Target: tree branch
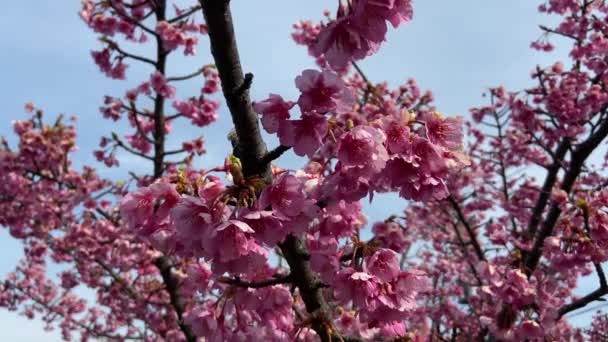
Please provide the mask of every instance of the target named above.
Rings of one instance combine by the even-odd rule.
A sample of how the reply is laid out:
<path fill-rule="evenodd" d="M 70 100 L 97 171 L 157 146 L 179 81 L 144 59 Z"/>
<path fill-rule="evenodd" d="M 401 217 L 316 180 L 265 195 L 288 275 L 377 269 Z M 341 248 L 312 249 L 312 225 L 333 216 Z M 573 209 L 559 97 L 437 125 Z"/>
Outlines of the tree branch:
<path fill-rule="evenodd" d="M 292 279 L 291 273 L 287 275 L 275 275 L 274 278 L 268 280 L 256 282 L 249 282 L 240 280 L 238 277 L 233 279 L 229 278 L 220 278 L 219 281 L 226 284 L 238 287 L 251 288 L 257 288 L 255 289 L 262 288 L 282 284 L 286 284 L 291 283 Z"/>
<path fill-rule="evenodd" d="M 583 297 L 569 304 L 565 305 L 559 309 L 558 313 L 560 318 L 568 313 L 583 307 L 592 302 L 600 299 L 604 295 L 608 294 L 608 283 L 605 275 L 602 268 L 601 264 L 594 263 L 599 280 L 600 284 L 599 288 Z"/>
<path fill-rule="evenodd" d="M 548 172 L 531 216 L 526 230 L 530 235 L 534 236 L 542 218 L 542 214 L 547 204 L 551 192 L 557 180 L 557 176 L 561 166 L 564 157 L 568 151 L 570 144 L 568 139 L 564 138 L 558 146 L 555 153 L 555 158 L 553 164 L 549 167 Z"/>
<path fill-rule="evenodd" d="M 560 188 L 569 194 L 574 184 L 582 170 L 584 163 L 589 156 L 608 135 L 608 120 L 605 120 L 598 129 L 598 130 L 582 143 L 577 146 L 572 154 L 568 171 L 565 174 Z M 561 210 L 558 205 L 553 204 L 541 228 L 536 237 L 532 250 L 526 255 L 525 262 L 525 271 L 528 275 L 532 274 L 539 262 L 542 255 L 544 240 L 553 233 L 553 229 L 561 214 Z"/>
<path fill-rule="evenodd" d="M 256 175 L 264 177 L 268 182 L 271 178 L 270 166 L 262 162 L 267 150 L 261 135 L 257 115 L 253 110 L 249 94 L 249 87 L 251 80 L 251 75 L 247 80 L 243 73 L 235 37 L 233 23 L 228 1 L 224 0 L 206 1 L 200 0 L 208 27 L 212 54 L 214 58 L 222 84 L 222 88 L 232 119 L 238 139 L 238 143 L 235 149 L 235 155 L 242 161 L 245 176 Z"/>
<path fill-rule="evenodd" d="M 111 49 L 117 52 L 121 55 L 126 58 L 131 58 L 131 59 L 146 63 L 156 67 L 157 63 L 154 61 L 148 58 L 130 53 L 120 48 L 118 44 L 115 42 L 107 38 L 103 37 L 102 36 L 101 40 L 109 45 L 110 49 Z"/>
<path fill-rule="evenodd" d="M 291 147 L 280 145 L 266 154 L 263 159 L 262 162 L 268 164 L 277 159 L 284 153 L 288 151 Z"/>
<path fill-rule="evenodd" d="M 113 1 L 108 1 L 109 6 L 114 10 L 117 15 L 121 17 L 125 20 L 134 25 L 138 27 L 144 31 L 154 36 L 158 36 L 158 34 L 154 31 L 144 25 L 139 21 L 130 16 L 126 13 L 120 9 L 115 6 L 114 7 Z M 164 12 L 164 5 L 162 9 Z"/>
<path fill-rule="evenodd" d="M 170 296 L 170 302 L 176 312 L 178 319 L 178 325 L 186 337 L 187 341 L 191 342 L 195 342 L 196 338 L 192 331 L 190 326 L 183 322 L 184 305 L 179 294 L 179 284 L 171 272 L 172 267 L 169 258 L 165 256 L 157 258 L 154 263 L 160 272 L 166 287 L 166 289 Z"/>
<path fill-rule="evenodd" d="M 179 81 L 183 81 L 188 80 L 197 76 L 203 73 L 204 69 L 205 68 L 201 68 L 190 74 L 181 76 L 176 76 L 167 78 L 167 82 Z"/>
<path fill-rule="evenodd" d="M 263 177 L 267 182 L 271 181 L 272 175 L 268 164 L 264 159 L 267 153 L 266 146 L 261 136 L 257 115 L 253 110 L 249 96 L 250 76 L 247 80 L 243 74 L 238 52 L 229 2 L 225 0 L 206 1 L 200 0 L 204 16 L 208 26 L 212 53 L 221 79 L 223 92 L 234 123 L 237 140 L 235 151 L 235 155 L 241 159 L 245 175 L 255 175 Z M 290 235 L 279 246 L 285 259 L 289 265 L 293 279 L 293 283 L 298 289 L 300 294 L 311 317 L 311 326 L 318 334 L 322 342 L 331 341 L 333 333 L 328 328 L 327 324 L 331 324 L 328 306 L 323 296 L 321 289 L 322 285 L 311 269 L 309 260 L 310 256 L 303 239 Z"/>
<path fill-rule="evenodd" d="M 448 200 L 456 212 L 458 220 L 463 224 L 469 236 L 470 241 L 474 249 L 476 254 L 480 261 L 485 261 L 486 259 L 483 251 L 481 248 L 474 231 L 467 219 L 465 217 L 457 201 L 451 196 L 449 196 Z"/>
<path fill-rule="evenodd" d="M 173 18 L 168 20 L 169 23 L 174 23 L 181 20 L 186 18 L 193 14 L 201 9 L 200 5 L 196 5 L 198 6 L 194 6 L 188 10 L 177 16 Z"/>
<path fill-rule="evenodd" d="M 196 337 L 192 331 L 191 327 L 183 322 L 184 305 L 180 297 L 179 290 L 179 281 L 173 274 L 171 270 L 171 264 L 168 257 L 162 256 L 155 260 L 154 264 L 158 269 L 166 289 L 170 297 L 170 302 L 178 318 L 178 324 L 185 337 L 187 342 L 196 342 Z M 154 99 L 154 179 L 159 178 L 163 175 L 164 171 L 165 141 L 165 124 L 166 118 L 164 114 L 165 97 L 158 95 Z M 167 55 L 164 50 L 162 41 L 159 35 L 155 34 L 157 44 L 157 69 L 161 74 L 165 74 Z M 161 0 L 156 2 L 155 11 L 157 23 L 166 20 L 166 0 Z"/>

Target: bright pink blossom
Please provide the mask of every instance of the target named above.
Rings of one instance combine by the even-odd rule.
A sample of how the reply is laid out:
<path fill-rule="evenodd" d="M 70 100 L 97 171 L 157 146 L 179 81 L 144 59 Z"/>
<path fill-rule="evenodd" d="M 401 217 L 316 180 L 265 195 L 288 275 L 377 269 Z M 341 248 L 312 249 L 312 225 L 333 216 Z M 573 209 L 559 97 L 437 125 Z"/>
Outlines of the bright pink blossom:
<path fill-rule="evenodd" d="M 282 216 L 291 217 L 299 215 L 311 203 L 307 203 L 302 181 L 295 176 L 285 173 L 278 178 L 274 184 L 265 188 L 260 197 L 259 205 L 263 208 L 270 206 L 272 207 L 273 211 Z"/>
<path fill-rule="evenodd" d="M 296 86 L 302 92 L 298 100 L 298 104 L 303 113 L 317 112 L 322 114 L 329 112 L 344 112 L 350 110 L 353 103 L 353 98 L 351 92 L 345 85 L 339 76 L 328 70 L 318 71 L 309 69 L 302 72 L 295 80 Z"/>
<path fill-rule="evenodd" d="M 175 94 L 175 88 L 168 83 L 164 75 L 157 71 L 156 71 L 151 75 L 150 82 L 151 86 L 158 95 L 168 98 L 172 98 Z"/>
<path fill-rule="evenodd" d="M 443 146 L 448 149 L 457 149 L 463 144 L 462 117 L 449 117 L 445 118 L 437 113 L 431 113 L 426 116 L 425 126 L 427 138 L 433 143 Z"/>
<path fill-rule="evenodd" d="M 270 94 L 268 99 L 258 102 L 253 103 L 254 110 L 262 115 L 261 124 L 268 133 L 274 133 L 278 132 L 281 123 L 290 118 L 289 110 L 296 104 L 290 101 L 285 102 L 281 96 L 276 94 Z"/>
<path fill-rule="evenodd" d="M 306 155 L 311 158 L 317 150 L 322 144 L 328 130 L 328 126 L 327 119 L 322 115 L 313 113 L 303 114 L 301 120 L 287 120 L 279 127 L 278 136 L 282 145 L 293 147 L 295 153 L 300 156 Z"/>
<path fill-rule="evenodd" d="M 388 154 L 384 146 L 386 136 L 379 130 L 375 128 L 367 126 L 357 126 L 341 137 L 338 147 L 338 158 L 345 167 L 359 167 L 368 170 L 373 173 L 377 173 L 383 169 L 388 159 Z"/>
<path fill-rule="evenodd" d="M 379 279 L 384 282 L 388 282 L 394 279 L 400 273 L 400 269 L 399 260 L 397 255 L 394 251 L 387 249 L 380 249 L 371 256 L 366 262 L 367 271 L 371 274 L 375 276 Z"/>
<path fill-rule="evenodd" d="M 170 210 L 179 202 L 179 195 L 171 184 L 164 183 L 156 183 L 148 187 L 127 194 L 121 202 L 120 211 L 129 228 L 145 236 L 154 232 L 164 223 L 168 216 Z"/>

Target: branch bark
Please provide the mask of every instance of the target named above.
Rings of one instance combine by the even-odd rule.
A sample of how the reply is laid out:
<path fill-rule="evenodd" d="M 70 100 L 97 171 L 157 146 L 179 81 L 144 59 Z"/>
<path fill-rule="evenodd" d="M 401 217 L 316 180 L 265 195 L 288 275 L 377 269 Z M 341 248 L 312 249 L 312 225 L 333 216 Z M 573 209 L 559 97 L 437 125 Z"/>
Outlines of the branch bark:
<path fill-rule="evenodd" d="M 159 271 L 165 285 L 166 290 L 169 294 L 170 298 L 170 302 L 178 318 L 178 324 L 188 342 L 196 342 L 196 337 L 189 326 L 183 322 L 183 316 L 185 309 L 179 293 L 179 280 L 175 277 L 171 271 L 171 264 L 168 256 L 160 256 L 154 263 Z M 163 174 L 164 170 L 165 144 L 165 124 L 166 118 L 164 114 L 164 108 L 165 98 L 157 94 L 154 100 L 154 157 L 153 161 L 154 165 L 154 179 L 160 178 Z M 163 42 L 159 36 L 155 34 L 157 45 L 157 59 L 156 63 L 157 69 L 161 74 L 165 74 L 167 55 L 163 47 Z M 159 0 L 155 8 L 155 12 L 157 23 L 166 20 L 166 0 Z"/>
<path fill-rule="evenodd" d="M 249 92 L 251 77 L 246 78 L 243 73 L 238 52 L 230 8 L 228 0 L 218 0 L 210 1 L 200 0 L 206 22 L 208 26 L 211 49 L 219 73 L 226 102 L 231 114 L 238 140 L 235 147 L 235 155 L 241 159 L 244 175 L 249 176 L 260 176 L 270 183 L 272 176 L 267 157 L 267 149 L 261 135 L 257 115 L 252 108 Z M 329 330 L 326 323 L 330 322 L 329 307 L 323 296 L 321 283 L 311 269 L 309 260 L 310 256 L 303 239 L 290 235 L 279 246 L 284 257 L 289 265 L 293 283 L 298 289 L 300 294 L 311 317 L 311 326 L 317 333 L 323 342 L 330 341 L 334 333 Z"/>
<path fill-rule="evenodd" d="M 608 135 L 608 120 L 606 120 L 599 126 L 598 130 L 582 143 L 577 146 L 572 154 L 569 167 L 562 180 L 561 189 L 569 194 L 582 170 L 585 162 L 589 156 L 600 144 Z M 536 236 L 532 250 L 526 255 L 525 262 L 525 271 L 528 275 L 532 274 L 538 265 L 543 252 L 543 247 L 545 239 L 551 235 L 556 224 L 561 214 L 561 210 L 558 205 L 553 204 L 550 208 L 546 218 Z"/>
<path fill-rule="evenodd" d="M 557 180 L 557 176 L 560 169 L 562 161 L 566 154 L 570 145 L 568 139 L 564 138 L 557 147 L 555 154 L 555 159 L 552 165 L 548 169 L 548 173 L 534 208 L 526 231 L 532 236 L 534 236 L 542 218 L 542 214 L 548 202 L 549 196 Z"/>
<path fill-rule="evenodd" d="M 256 175 L 264 177 L 267 181 L 271 181 L 271 173 L 268 163 L 261 162 L 268 151 L 261 135 L 257 115 L 253 109 L 249 95 L 249 88 L 252 76 L 246 78 L 243 72 L 238 51 L 230 8 L 228 0 L 218 0 L 208 1 L 200 0 L 208 30 L 212 53 L 221 80 L 223 93 L 232 118 L 238 140 L 234 153 L 242 162 L 244 174 L 248 176 Z"/>
<path fill-rule="evenodd" d="M 476 235 L 472 227 L 464 215 L 462 211 L 458 202 L 451 196 L 449 196 L 448 200 L 452 206 L 455 211 L 457 215 L 458 220 L 464 225 L 469 236 L 470 241 L 474 249 L 477 256 L 480 261 L 486 261 L 486 259 L 483 250 L 482 250 Z M 454 229 L 457 229 L 456 225 Z"/>
<path fill-rule="evenodd" d="M 598 300 L 605 295 L 608 294 L 608 283 L 605 274 L 600 263 L 595 263 L 594 265 L 599 279 L 600 285 L 596 290 L 577 300 L 560 308 L 558 312 L 560 318 L 568 313 L 583 307 L 592 302 Z"/>

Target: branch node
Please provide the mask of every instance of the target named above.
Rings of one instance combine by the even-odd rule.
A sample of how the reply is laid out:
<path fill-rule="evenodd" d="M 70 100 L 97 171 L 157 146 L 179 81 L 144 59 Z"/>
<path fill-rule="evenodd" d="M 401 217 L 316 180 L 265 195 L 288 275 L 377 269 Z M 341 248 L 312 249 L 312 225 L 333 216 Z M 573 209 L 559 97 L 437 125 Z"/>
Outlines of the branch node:
<path fill-rule="evenodd" d="M 242 93 L 241 94 L 250 89 L 253 81 L 253 77 L 254 77 L 252 73 L 246 73 L 244 76 L 244 80 L 242 85 L 239 87 L 238 92 L 238 93 Z"/>

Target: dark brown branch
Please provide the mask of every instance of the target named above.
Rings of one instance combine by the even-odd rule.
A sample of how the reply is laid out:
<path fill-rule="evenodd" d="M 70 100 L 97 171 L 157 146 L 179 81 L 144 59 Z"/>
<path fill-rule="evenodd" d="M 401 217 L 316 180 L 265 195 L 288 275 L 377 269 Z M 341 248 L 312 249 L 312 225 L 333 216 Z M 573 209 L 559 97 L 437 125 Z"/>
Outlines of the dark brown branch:
<path fill-rule="evenodd" d="M 170 260 L 165 255 L 155 260 L 155 265 L 159 271 L 166 289 L 170 297 L 170 302 L 178 318 L 178 324 L 180 329 L 184 334 L 187 342 L 196 342 L 196 337 L 192 331 L 191 327 L 183 322 L 183 316 L 185 309 L 179 293 L 179 280 L 172 274 Z M 165 121 L 164 108 L 165 98 L 159 95 L 154 98 L 154 178 L 159 178 L 163 175 L 164 171 L 165 141 Z M 159 36 L 155 34 L 157 44 L 157 69 L 161 74 L 165 75 L 166 61 L 167 55 L 164 50 L 162 41 Z M 155 11 L 157 23 L 166 20 L 166 0 L 161 0 L 156 3 Z"/>
<path fill-rule="evenodd" d="M 285 259 L 290 267 L 290 271 L 293 276 L 293 283 L 297 286 L 306 308 L 312 319 L 312 329 L 315 330 L 323 342 L 331 341 L 332 339 L 324 323 L 330 319 L 330 311 L 321 290 L 323 286 L 319 279 L 312 271 L 310 265 L 310 255 L 303 240 L 295 237 L 290 234 L 279 246 Z"/>
<path fill-rule="evenodd" d="M 567 34 L 553 29 L 551 29 L 543 25 L 539 25 L 539 28 L 547 33 L 557 34 L 558 35 L 575 40 L 578 40 L 578 38 L 572 35 Z"/>
<path fill-rule="evenodd" d="M 605 295 L 608 294 L 608 283 L 606 277 L 600 264 L 595 263 L 596 272 L 598 276 L 600 284 L 599 288 L 583 297 L 569 304 L 565 305 L 559 309 L 558 313 L 560 318 L 568 313 L 583 307 L 594 301 L 599 300 Z"/>
<path fill-rule="evenodd" d="M 352 66 L 354 67 L 357 72 L 366 83 L 369 87 L 370 86 L 372 85 L 368 78 L 361 68 L 360 68 L 358 64 L 354 62 L 351 62 Z"/>
<path fill-rule="evenodd" d="M 238 144 L 235 149 L 235 155 L 242 161 L 245 176 L 259 175 L 270 181 L 271 175 L 269 166 L 261 162 L 267 152 L 266 147 L 261 135 L 257 116 L 252 107 L 248 89 L 251 81 L 251 76 L 247 82 L 241 66 L 240 59 L 236 42 L 229 2 L 225 0 L 207 1 L 200 1 L 208 28 L 212 54 L 218 71 L 227 105 L 230 111 L 238 140 Z"/>
<path fill-rule="evenodd" d="M 140 136 L 144 137 L 144 139 L 148 142 L 152 144 L 154 144 L 154 140 L 152 139 L 144 132 L 140 122 L 138 116 L 135 105 L 135 103 L 131 102 L 130 105 L 133 110 L 132 109 L 133 119 L 135 123 L 136 127 L 136 128 Z"/>
<path fill-rule="evenodd" d="M 211 48 L 221 81 L 224 95 L 233 120 L 236 136 L 234 153 L 240 159 L 243 166 L 243 171 L 246 176 L 260 176 L 268 182 L 272 180 L 269 164 L 263 161 L 268 152 L 261 135 L 257 116 L 252 107 L 249 95 L 249 89 L 252 79 L 251 73 L 246 77 L 243 73 L 237 48 L 232 18 L 228 0 L 200 0 L 204 16 L 208 26 Z M 357 341 L 358 339 L 344 338 L 329 329 L 332 325 L 329 307 L 323 296 L 322 289 L 323 285 L 310 267 L 310 256 L 303 239 L 290 235 L 279 246 L 283 256 L 289 265 L 292 276 L 292 282 L 298 289 L 310 317 L 310 326 L 319 336 L 322 342 L 327 342 L 333 339 L 340 340 Z"/>
<path fill-rule="evenodd" d="M 506 172 L 506 166 L 504 160 L 498 155 L 499 167 L 499 174 L 502 184 L 502 192 L 506 203 L 509 203 L 510 199 L 508 178 Z M 493 116 L 494 120 L 495 120 L 500 152 L 498 153 L 503 154 L 504 143 L 503 145 L 504 138 L 503 129 L 504 123 L 502 122 L 498 112 L 496 111 L 492 111 Z M 517 231 L 517 225 L 514 216 L 510 215 L 511 228 L 513 232 Z"/>
<path fill-rule="evenodd" d="M 179 81 L 183 81 L 188 80 L 197 76 L 203 73 L 204 69 L 205 68 L 201 68 L 196 71 L 190 74 L 181 76 L 176 76 L 167 78 L 167 82 Z"/>
<path fill-rule="evenodd" d="M 137 20 L 130 16 L 121 9 L 120 9 L 113 5 L 113 1 L 108 1 L 108 3 L 117 15 L 121 17 L 125 20 L 134 25 L 138 27 L 144 31 L 154 36 L 158 36 L 158 34 L 154 31 L 144 25 L 138 20 Z M 163 7 L 163 12 L 164 10 L 164 5 Z M 158 14 L 158 10 L 157 8 L 157 12 Z"/>
<path fill-rule="evenodd" d="M 170 121 L 178 118 L 184 116 L 184 114 L 182 113 L 177 113 L 175 114 L 166 116 L 166 121 Z"/>
<path fill-rule="evenodd" d="M 112 340 L 136 340 L 140 341 L 143 340 L 143 336 L 121 336 L 105 332 L 98 331 L 85 324 L 80 321 L 70 317 L 66 317 L 66 311 L 61 309 L 56 308 L 58 304 L 48 303 L 20 287 L 14 286 L 13 284 L 9 284 L 11 289 L 15 290 L 23 294 L 29 299 L 36 304 L 40 306 L 49 312 L 64 318 L 69 319 L 69 322 L 74 324 L 85 331 L 92 336 L 100 338 L 106 338 Z"/>
<path fill-rule="evenodd" d="M 469 236 L 470 241 L 474 249 L 476 254 L 480 261 L 485 261 L 486 259 L 483 251 L 477 239 L 477 237 L 472 227 L 464 215 L 462 211 L 458 202 L 451 196 L 449 196 L 448 200 L 452 206 L 455 211 L 457 215 L 458 220 L 463 224 Z"/>
<path fill-rule="evenodd" d="M 146 118 L 150 119 L 154 119 L 154 115 L 136 110 L 136 108 L 134 111 L 133 107 L 130 107 L 123 104 L 121 104 L 121 108 L 129 112 L 133 112 Z M 150 98 L 152 99 L 153 102 L 154 100 L 154 98 Z"/>
<path fill-rule="evenodd" d="M 128 58 L 149 64 L 156 67 L 157 63 L 154 61 L 148 58 L 130 53 L 121 49 L 118 44 L 111 40 L 104 37 L 101 38 L 102 41 L 107 43 L 111 49 L 117 52 L 123 56 L 123 57 Z"/>
<path fill-rule="evenodd" d="M 164 155 L 166 156 L 178 154 L 184 153 L 187 150 L 183 149 L 177 149 L 179 150 L 174 150 L 165 152 Z"/>
<path fill-rule="evenodd" d="M 462 251 L 464 255 L 464 257 L 468 265 L 479 286 L 482 286 L 483 283 L 477 271 L 473 262 L 469 256 L 468 250 L 463 238 L 462 237 L 458 228 L 457 224 L 453 223 L 452 222 L 453 228 L 454 230 Z"/>
<path fill-rule="evenodd" d="M 576 146 L 571 158 L 568 170 L 565 174 L 560 188 L 569 194 L 583 168 L 584 163 L 589 156 L 600 144 L 608 135 L 608 120 L 605 120 L 595 133 L 582 143 Z M 561 210 L 558 205 L 552 205 L 546 218 L 542 226 L 535 239 L 533 247 L 529 254 L 526 255 L 525 262 L 526 272 L 529 276 L 534 271 L 538 264 L 542 255 L 543 246 L 545 239 L 553 233 L 553 229 L 561 214 Z"/>
<path fill-rule="evenodd" d="M 165 255 L 155 260 L 154 264 L 155 264 L 161 274 L 161 276 L 164 281 L 166 289 L 170 296 L 170 302 L 176 312 L 178 319 L 178 324 L 183 333 L 185 334 L 187 341 L 192 342 L 196 341 L 196 338 L 191 329 L 183 320 L 183 314 L 185 310 L 184 305 L 179 294 L 179 284 L 173 275 L 171 269 L 172 267 L 169 259 Z"/>
<path fill-rule="evenodd" d="M 548 168 L 548 172 L 531 216 L 526 231 L 532 236 L 535 234 L 542 217 L 542 214 L 547 204 L 551 192 L 557 180 L 557 176 L 560 169 L 562 161 L 568 151 L 570 144 L 568 139 L 564 138 L 557 147 L 555 154 L 555 158 L 552 165 Z"/>
<path fill-rule="evenodd" d="M 280 145 L 266 154 L 263 159 L 262 162 L 268 164 L 277 159 L 284 153 L 288 151 L 291 147 Z"/>
<path fill-rule="evenodd" d="M 186 18 L 195 13 L 201 9 L 200 5 L 196 5 L 198 6 L 193 6 L 192 8 L 173 18 L 168 20 L 169 23 L 174 23 L 181 20 Z"/>
<path fill-rule="evenodd" d="M 230 285 L 238 287 L 251 288 L 262 288 L 275 285 L 291 283 L 292 279 L 291 273 L 287 275 L 277 275 L 273 278 L 268 280 L 256 282 L 251 282 L 243 281 L 238 278 L 233 279 L 229 278 L 219 279 L 220 282 Z"/>
<path fill-rule="evenodd" d="M 139 297 L 136 291 L 129 285 L 127 281 L 126 281 L 104 262 L 101 260 L 96 258 L 95 261 L 98 264 L 113 278 L 115 282 L 124 287 L 127 293 L 131 298 L 136 300 L 140 298 Z"/>
<path fill-rule="evenodd" d="M 117 135 L 113 133 L 112 135 L 113 139 L 116 143 L 116 145 L 120 147 L 126 151 L 132 154 L 148 160 L 154 160 L 154 158 L 152 157 L 137 151 L 127 145 L 121 140 L 119 139 Z"/>

